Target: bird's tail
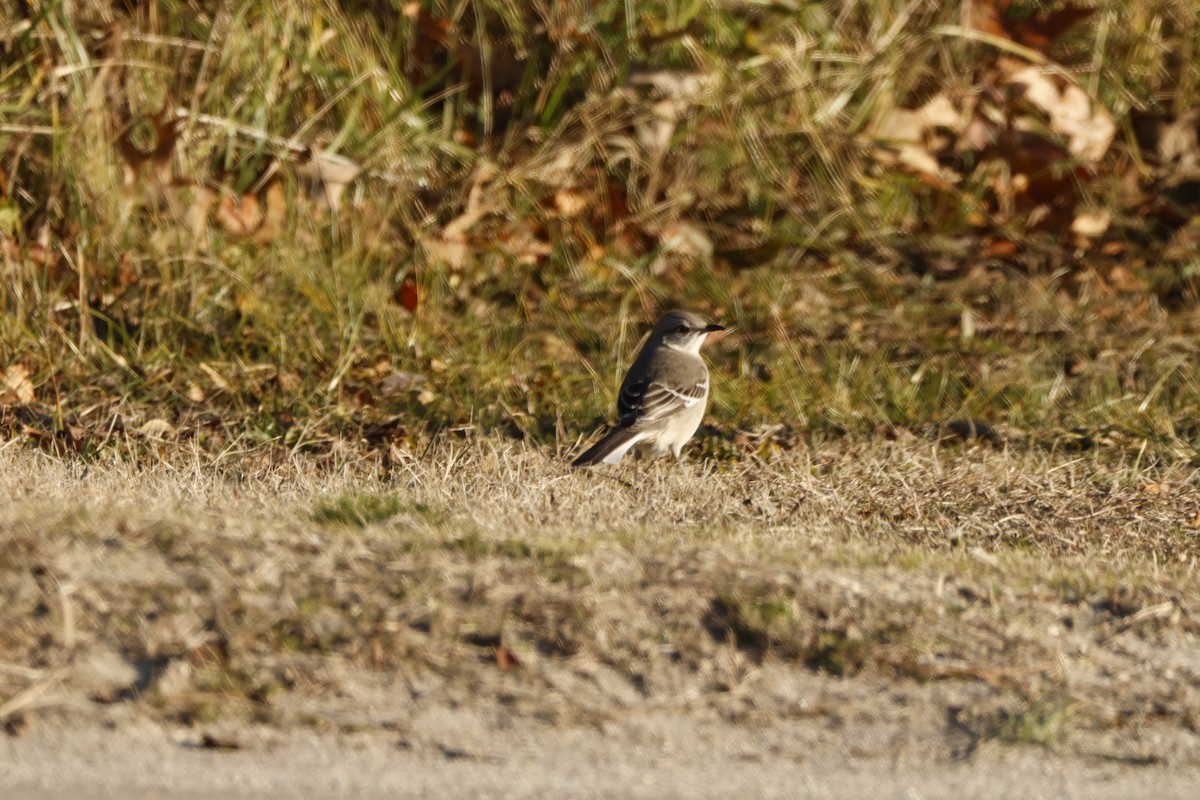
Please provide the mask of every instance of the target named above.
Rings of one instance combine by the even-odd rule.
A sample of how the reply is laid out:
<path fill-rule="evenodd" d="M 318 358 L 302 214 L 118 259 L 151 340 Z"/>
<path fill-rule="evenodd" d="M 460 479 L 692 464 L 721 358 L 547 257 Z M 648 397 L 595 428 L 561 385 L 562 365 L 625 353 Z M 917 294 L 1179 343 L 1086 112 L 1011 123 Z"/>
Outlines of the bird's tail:
<path fill-rule="evenodd" d="M 628 428 L 622 427 L 612 431 L 572 462 L 572 467 L 588 466 L 598 463 L 617 463 L 629 449 L 635 445 L 642 437 L 640 433 L 632 431 Z"/>

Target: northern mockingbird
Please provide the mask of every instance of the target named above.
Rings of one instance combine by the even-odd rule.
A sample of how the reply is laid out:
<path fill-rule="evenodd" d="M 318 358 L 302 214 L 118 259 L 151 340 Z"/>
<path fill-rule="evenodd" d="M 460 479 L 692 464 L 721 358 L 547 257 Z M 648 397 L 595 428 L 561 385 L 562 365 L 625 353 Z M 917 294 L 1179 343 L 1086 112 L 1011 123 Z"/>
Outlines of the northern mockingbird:
<path fill-rule="evenodd" d="M 695 313 L 677 310 L 666 313 L 658 320 L 622 383 L 617 404 L 620 425 L 571 463 L 576 467 L 600 463 L 616 463 L 633 447 L 658 457 L 670 452 L 678 459 L 683 447 L 696 431 L 705 413 L 709 391 L 708 369 L 698 352 L 709 333 L 725 330 L 723 326 L 708 323 Z"/>

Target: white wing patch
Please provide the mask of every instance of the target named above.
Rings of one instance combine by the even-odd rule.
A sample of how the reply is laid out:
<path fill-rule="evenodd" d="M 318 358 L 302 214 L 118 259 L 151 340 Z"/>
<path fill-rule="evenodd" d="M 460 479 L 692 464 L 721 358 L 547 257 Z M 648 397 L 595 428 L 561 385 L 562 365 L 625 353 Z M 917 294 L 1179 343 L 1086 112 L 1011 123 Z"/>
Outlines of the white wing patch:
<path fill-rule="evenodd" d="M 644 437 L 643 435 L 639 435 L 632 438 L 627 442 L 614 450 L 602 460 L 602 463 L 611 464 L 615 464 L 619 462 L 628 451 L 641 442 Z"/>
<path fill-rule="evenodd" d="M 640 384 L 622 393 L 619 405 L 623 424 L 640 427 L 671 416 L 706 401 L 709 382 L 705 379 L 684 389 L 673 388 L 659 382 L 655 382 L 646 387 Z"/>
<path fill-rule="evenodd" d="M 698 384 L 690 390 L 695 394 L 681 392 L 664 385 L 658 384 L 658 388 L 677 398 L 683 403 L 684 407 L 690 407 L 703 400 L 708 390 L 709 386 L 707 380 L 705 382 Z"/>

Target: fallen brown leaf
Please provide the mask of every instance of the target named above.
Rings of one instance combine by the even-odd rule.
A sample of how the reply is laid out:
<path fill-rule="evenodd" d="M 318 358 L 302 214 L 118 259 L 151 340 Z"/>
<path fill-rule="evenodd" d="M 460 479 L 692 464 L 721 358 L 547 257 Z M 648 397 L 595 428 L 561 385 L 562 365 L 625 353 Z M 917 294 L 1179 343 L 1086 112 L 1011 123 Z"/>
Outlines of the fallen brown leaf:
<path fill-rule="evenodd" d="M 987 244 L 981 249 L 980 254 L 983 257 L 1009 257 L 1016 253 L 1018 249 L 1017 244 L 1009 240 L 996 240 Z"/>
<path fill-rule="evenodd" d="M 276 180 L 269 184 L 266 191 L 266 210 L 260 226 L 254 235 L 255 242 L 262 244 L 270 241 L 282 232 L 287 218 L 288 205 L 283 187 L 280 181 Z"/>
<path fill-rule="evenodd" d="M 0 374 L 0 406 L 15 405 L 28 405 L 34 401 L 34 388 L 29 376 L 29 370 L 22 364 L 12 364 Z"/>
<path fill-rule="evenodd" d="M 571 188 L 560 188 L 553 194 L 553 206 L 559 215 L 568 218 L 574 217 L 588 209 L 591 204 L 589 197 L 579 190 Z"/>
<path fill-rule="evenodd" d="M 1077 235 L 1089 238 L 1097 238 L 1107 231 L 1111 222 L 1111 213 L 1107 210 L 1079 213 L 1071 224 L 1071 231 Z"/>
<path fill-rule="evenodd" d="M 353 161 L 343 156 L 322 151 L 314 147 L 310 160 L 298 166 L 297 172 L 309 179 L 311 196 L 316 201 L 318 209 L 328 209 L 336 213 L 340 207 L 340 199 L 346 188 L 361 173 L 361 167 Z"/>
<path fill-rule="evenodd" d="M 162 109 L 148 117 L 155 141 L 149 150 L 142 150 L 133 140 L 133 134 L 138 127 L 136 119 L 130 119 L 121 128 L 116 138 L 116 148 L 124 160 L 124 183 L 128 190 L 137 190 L 139 203 L 150 208 L 157 208 L 165 205 L 174 207 L 177 201 L 171 189 L 178 183 L 174 175 L 172 159 L 178 138 L 178 119 L 173 116 L 169 108 L 169 102 L 164 100 Z"/>
<path fill-rule="evenodd" d="M 962 26 L 1014 41 L 1038 52 L 1047 52 L 1058 39 L 1073 26 L 1095 13 L 1096 9 L 1069 4 L 1052 11 L 1039 11 L 1022 20 L 1009 19 L 1007 13 L 1012 0 L 968 0 L 962 5 Z"/>
<path fill-rule="evenodd" d="M 392 296 L 393 300 L 402 307 L 411 313 L 416 311 L 419 303 L 419 295 L 414 274 L 410 272 L 403 279 L 400 285 L 395 291 Z"/>
<path fill-rule="evenodd" d="M 155 418 L 147 421 L 136 429 L 137 432 L 152 438 L 160 438 L 171 435 L 176 431 L 175 427 L 165 420 L 159 418 Z"/>
<path fill-rule="evenodd" d="M 1108 283 L 1117 291 L 1123 293 L 1139 293 L 1145 290 L 1146 286 L 1145 282 L 1128 267 L 1121 265 L 1116 265 L 1108 272 Z"/>
<path fill-rule="evenodd" d="M 1010 36 L 1015 41 L 1039 52 L 1047 52 L 1060 37 L 1073 26 L 1094 14 L 1097 9 L 1067 4 L 1061 8 L 1051 11 L 1039 11 L 1024 20 L 1009 23 Z"/>
<path fill-rule="evenodd" d="M 195 239 L 199 240 L 205 233 L 213 206 L 216 201 L 217 193 L 207 185 L 196 188 L 191 203 L 185 213 L 185 221 L 190 232 Z"/>
<path fill-rule="evenodd" d="M 867 132 L 876 143 L 874 154 L 877 159 L 888 164 L 898 164 L 914 171 L 952 183 L 958 181 L 958 176 L 942 166 L 938 159 L 939 152 L 948 149 L 945 144 L 939 147 L 933 140 L 933 133 L 939 129 L 948 129 L 956 135 L 961 134 L 966 128 L 965 116 L 947 95 L 940 92 L 919 108 L 911 109 L 898 108 L 890 101 L 883 101 Z"/>
<path fill-rule="evenodd" d="M 396 372 L 384 379 L 380 384 L 380 392 L 385 397 L 391 397 L 405 392 L 422 389 L 427 381 L 426 376 L 420 373 L 404 372 Z"/>
<path fill-rule="evenodd" d="M 216 219 L 228 233 L 241 236 L 246 236 L 255 232 L 262 223 L 264 215 L 257 197 L 253 194 L 245 194 L 239 199 L 235 200 L 233 195 L 227 194 L 222 197 L 216 215 Z"/>
<path fill-rule="evenodd" d="M 1026 66 L 1012 72 L 1007 79 L 1010 85 L 1023 87 L 1023 98 L 1048 116 L 1050 130 L 1067 139 L 1069 153 L 1080 161 L 1089 163 L 1098 161 L 1105 155 L 1116 133 L 1116 126 L 1107 110 L 1091 99 L 1083 88 L 1059 73 L 1051 73 L 1039 66 Z"/>

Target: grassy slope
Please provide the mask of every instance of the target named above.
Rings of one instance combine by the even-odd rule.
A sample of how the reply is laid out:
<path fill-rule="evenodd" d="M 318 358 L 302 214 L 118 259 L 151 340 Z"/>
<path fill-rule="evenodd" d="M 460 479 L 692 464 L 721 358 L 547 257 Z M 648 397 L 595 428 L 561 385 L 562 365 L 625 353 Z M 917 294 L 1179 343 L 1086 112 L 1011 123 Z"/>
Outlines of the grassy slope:
<path fill-rule="evenodd" d="M 484 2 L 428 6 L 469 36 L 485 18 L 497 81 L 512 55 L 546 80 L 515 82 L 508 128 L 458 73 L 435 70 L 428 29 L 386 9 L 239 4 L 197 15 L 166 1 L 121 20 L 121 36 L 110 35 L 104 3 L 70 17 L 55 3 L 10 36 L 11 62 L 0 85 L 10 109 L 0 143 L 9 157 L 0 337 L 5 363 L 25 366 L 48 425 L 74 424 L 83 450 L 141 455 L 113 430 L 160 417 L 213 450 L 273 442 L 321 449 L 337 437 L 411 433 L 474 424 L 568 445 L 608 415 L 620 370 L 649 320 L 665 307 L 684 305 L 715 314 L 739 331 L 712 350 L 717 374 L 710 456 L 733 455 L 733 429 L 784 430 L 776 444 L 793 444 L 796 432 L 870 434 L 895 425 L 917 429 L 963 417 L 983 419 L 1044 443 L 1073 443 L 1073 431 L 1156 458 L 1193 457 L 1196 365 L 1188 254 L 1167 256 L 1167 231 L 1116 204 L 1115 175 L 1085 187 L 1085 201 L 1112 207 L 1118 256 L 1082 251 L 1052 233 L 1022 231 L 1020 218 L 966 222 L 989 191 L 985 173 L 947 197 L 898 170 L 875 166 L 859 135 L 880 101 L 928 97 L 930 85 L 965 94 L 988 51 L 938 27 L 958 20 L 943 4 L 852 4 L 837 15 L 815 2 L 796 12 L 698 4 L 640 3 L 632 29 L 621 24 L 625 4 L 607 1 L 569 12 Z M 1139 24 L 1114 26 L 1117 4 L 1059 42 L 1054 52 L 1121 120 L 1131 106 L 1188 108 L 1195 64 L 1182 59 L 1196 23 L 1176 2 L 1138 6 Z M 263 196 L 263 174 L 292 138 L 347 154 L 366 168 L 338 214 L 314 213 L 293 170 L 279 171 L 287 207 L 270 242 L 232 234 L 211 212 L 199 229 L 187 222 L 202 184 Z M 164 169 L 183 185 L 163 190 L 150 163 L 129 183 L 115 140 L 123 131 L 145 152 L 156 142 L 151 115 L 166 104 L 186 111 Z M 647 70 L 689 71 L 705 80 L 660 153 L 645 143 L 663 109 L 639 77 Z M 447 225 L 470 216 L 464 259 L 439 246 Z M 394 298 L 405 276 L 415 275 L 421 305 L 410 314 Z M 988 255 L 979 242 L 1015 241 L 1015 256 Z M 422 376 L 413 389 L 384 382 L 397 371 Z M 717 249 L 711 257 L 685 242 L 698 230 Z M 1130 140 L 1122 135 L 1109 168 L 1121 166 Z M 962 335 L 964 310 L 975 320 L 975 336 Z"/>

